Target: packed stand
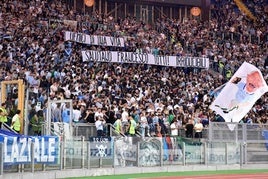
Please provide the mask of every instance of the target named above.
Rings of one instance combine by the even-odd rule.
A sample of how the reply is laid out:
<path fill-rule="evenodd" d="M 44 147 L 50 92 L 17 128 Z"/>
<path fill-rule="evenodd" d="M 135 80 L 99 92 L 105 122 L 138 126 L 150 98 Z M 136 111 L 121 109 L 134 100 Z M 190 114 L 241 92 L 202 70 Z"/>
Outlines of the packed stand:
<path fill-rule="evenodd" d="M 263 73 L 267 81 L 267 69 L 264 64 L 265 58 L 267 59 L 267 30 L 265 26 L 267 22 L 266 4 L 256 0 L 248 3 L 255 5 L 258 21 L 254 23 L 237 11 L 233 1 L 217 1 L 212 7 L 211 20 L 207 22 L 200 22 L 195 19 L 184 19 L 182 23 L 175 19 L 159 19 L 154 26 L 138 21 L 132 17 L 115 19 L 111 16 L 105 17 L 97 12 L 91 16 L 79 14 L 60 1 L 54 1 L 51 5 L 46 1 L 14 1 L 8 0 L 0 3 L 1 8 L 0 25 L 1 80 L 9 80 L 24 79 L 30 91 L 28 109 L 33 112 L 29 114 L 29 121 L 41 111 L 46 112 L 48 99 L 72 99 L 75 118 L 71 120 L 68 114 L 69 106 L 64 106 L 65 113 L 60 105 L 53 106 L 51 122 L 60 122 L 95 123 L 97 130 L 106 130 L 101 125 L 112 123 L 117 131 L 133 136 L 137 130 L 144 136 L 180 135 L 176 129 L 185 129 L 187 137 L 194 137 L 193 131 L 201 132 L 200 121 L 204 128 L 212 121 L 222 121 L 222 118 L 208 108 L 214 98 L 213 93 L 214 89 L 226 82 L 230 76 L 229 72 L 234 73 L 243 62 L 247 61 L 258 67 Z M 215 71 L 186 68 L 179 68 L 132 64 L 117 64 L 82 62 L 81 53 L 82 49 L 89 50 L 132 51 L 150 53 L 157 55 L 201 56 L 210 58 L 211 68 Z M 81 32 L 93 35 L 101 35 L 125 37 L 125 47 L 112 47 L 85 45 L 72 42 L 64 42 L 64 30 Z M 256 104 L 242 122 L 267 123 L 267 93 Z M 57 19 L 74 20 L 78 22 L 77 29 L 57 22 L 48 23 L 49 19 Z M 10 89 L 9 94 L 13 94 L 14 90 Z M 34 134 L 40 135 L 39 129 Z M 99 135 L 106 134 L 99 131 Z M 197 133 L 196 137 L 203 137 Z"/>

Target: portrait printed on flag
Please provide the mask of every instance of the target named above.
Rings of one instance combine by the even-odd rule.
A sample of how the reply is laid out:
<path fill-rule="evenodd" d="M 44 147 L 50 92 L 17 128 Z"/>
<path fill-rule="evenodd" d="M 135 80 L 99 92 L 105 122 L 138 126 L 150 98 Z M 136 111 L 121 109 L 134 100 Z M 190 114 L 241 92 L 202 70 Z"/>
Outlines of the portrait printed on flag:
<path fill-rule="evenodd" d="M 213 102 L 209 108 L 213 110 L 224 118 L 226 122 L 238 122 L 248 113 L 255 103 L 264 93 L 268 91 L 267 85 L 259 69 L 252 65 L 246 62 L 244 62 L 231 79 L 227 82 L 225 86 Z"/>

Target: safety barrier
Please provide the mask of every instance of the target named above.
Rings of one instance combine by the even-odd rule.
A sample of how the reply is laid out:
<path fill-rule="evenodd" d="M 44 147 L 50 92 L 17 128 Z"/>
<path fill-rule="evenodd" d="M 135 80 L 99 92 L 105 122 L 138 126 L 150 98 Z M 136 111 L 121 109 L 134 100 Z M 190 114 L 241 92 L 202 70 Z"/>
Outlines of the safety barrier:
<path fill-rule="evenodd" d="M 89 137 L 94 136 L 97 134 L 95 124 L 91 123 L 77 123 L 73 125 L 74 129 L 73 128 L 74 134 L 72 134 L 76 137 L 85 136 L 85 140 L 89 140 Z M 108 136 L 117 136 L 118 134 L 116 133 L 112 124 L 107 123 L 106 127 L 105 128 L 105 134 Z M 186 128 L 182 127 L 178 129 L 178 136 L 182 137 L 186 137 L 185 133 L 185 129 Z M 208 138 L 208 129 L 206 126 L 203 130 L 203 138 Z M 137 136 L 139 136 L 141 135 L 138 130 L 137 132 L 136 130 Z M 194 130 L 192 136 L 194 136 L 195 131 Z M 125 136 L 124 134 L 120 134 L 121 136 Z M 169 135 L 168 133 L 167 135 Z"/>
<path fill-rule="evenodd" d="M 104 169 L 126 167 L 136 167 L 140 168 L 149 167 L 185 166 L 215 166 L 219 165 L 226 166 L 233 165 L 241 167 L 245 165 L 258 164 L 268 164 L 268 125 L 227 123 L 215 123 L 211 122 L 205 138 L 198 139 L 192 138 L 186 138 L 181 136 L 175 137 L 166 136 L 162 137 L 128 137 L 123 135 L 103 137 L 96 137 L 93 135 L 83 136 L 84 132 L 77 133 L 82 127 L 78 125 L 74 131 L 77 135 L 67 139 L 63 137 L 51 136 L 23 136 L 6 131 L 1 130 L 0 141 L 0 174 L 4 176 L 9 174 L 22 173 L 34 173 L 44 171 L 64 171 L 72 169 Z M 84 128 L 90 128 L 89 125 L 82 124 Z"/>
<path fill-rule="evenodd" d="M 255 147 L 255 152 L 267 153 L 264 156 L 257 158 L 255 153 L 249 153 L 249 144 L 242 142 L 213 142 L 202 139 L 190 139 L 179 137 L 164 137 L 160 138 L 150 137 L 146 138 L 128 137 L 116 136 L 118 137 L 90 137 L 89 141 L 85 141 L 84 137 L 78 138 L 71 140 L 61 140 L 52 139 L 42 136 L 37 139 L 25 140 L 21 137 L 3 138 L 0 144 L 0 174 L 23 172 L 30 172 L 58 170 L 75 169 L 107 168 L 128 167 L 160 167 L 170 165 L 179 165 L 183 166 L 190 165 L 201 165 L 205 166 L 210 165 L 242 165 L 250 163 L 261 163 L 268 164 L 267 152 L 264 146 Z M 255 154 L 255 161 L 252 158 Z"/>
<path fill-rule="evenodd" d="M 244 145 L 245 147 L 244 155 L 246 164 L 247 163 L 266 163 L 268 160 L 268 125 L 266 124 L 255 124 L 239 123 L 211 122 L 209 126 L 209 134 L 208 141 L 215 142 L 231 142 L 240 143 Z"/>

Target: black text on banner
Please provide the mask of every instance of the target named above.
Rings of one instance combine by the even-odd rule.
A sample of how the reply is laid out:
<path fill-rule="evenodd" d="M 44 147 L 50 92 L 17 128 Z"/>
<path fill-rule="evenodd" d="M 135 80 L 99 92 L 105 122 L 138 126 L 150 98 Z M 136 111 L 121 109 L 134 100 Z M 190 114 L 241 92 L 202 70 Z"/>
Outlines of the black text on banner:
<path fill-rule="evenodd" d="M 91 45 L 106 46 L 123 47 L 124 47 L 124 39 L 120 37 L 106 36 L 88 35 L 83 33 L 79 33 L 67 31 L 65 33 L 65 41 L 71 41 L 84 44 Z"/>
<path fill-rule="evenodd" d="M 196 57 L 189 57 L 167 56 L 155 56 L 151 54 L 144 53 L 130 52 L 108 51 L 96 51 L 90 50 L 88 51 L 82 51 L 82 58 L 84 62 L 87 61 L 102 62 L 123 63 L 127 63 L 146 64 L 163 66 L 178 67 L 185 67 L 204 68 L 209 68 L 209 60 L 208 58 Z"/>

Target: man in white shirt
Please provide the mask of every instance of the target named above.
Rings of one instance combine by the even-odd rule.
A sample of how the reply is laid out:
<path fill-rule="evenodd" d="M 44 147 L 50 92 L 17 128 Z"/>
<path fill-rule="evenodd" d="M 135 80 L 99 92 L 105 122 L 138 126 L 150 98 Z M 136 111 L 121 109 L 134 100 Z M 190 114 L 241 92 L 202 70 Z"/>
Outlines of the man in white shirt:
<path fill-rule="evenodd" d="M 140 115 L 140 122 L 139 120 L 141 128 L 141 133 L 142 137 L 143 137 L 147 136 L 145 135 L 150 136 L 149 133 L 149 128 L 148 121 L 146 116 L 146 112 L 144 109 Z"/>
<path fill-rule="evenodd" d="M 195 134 L 195 138 L 202 138 L 202 136 L 203 124 L 201 123 L 201 119 L 198 119 L 196 124 L 194 126 Z"/>
<path fill-rule="evenodd" d="M 100 109 L 99 107 L 95 113 L 94 118 L 96 122 L 97 120 L 98 116 L 99 117 L 103 118 L 103 115 L 101 107 Z"/>
<path fill-rule="evenodd" d="M 97 137 L 102 137 L 104 133 L 103 132 L 104 127 L 105 123 L 105 119 L 104 121 L 103 117 L 100 116 L 96 118 L 95 126 L 96 126 L 97 133 Z"/>
<path fill-rule="evenodd" d="M 73 122 L 77 123 L 78 122 L 79 122 L 81 115 L 81 111 L 79 109 L 79 107 L 78 109 L 75 105 L 73 108 Z"/>
<path fill-rule="evenodd" d="M 123 109 L 122 116 L 121 114 L 122 118 L 122 123 L 123 131 L 126 132 L 127 132 L 126 129 L 127 131 L 126 126 L 128 125 L 128 121 L 129 115 L 128 109 Z"/>
<path fill-rule="evenodd" d="M 177 123 L 178 123 L 176 119 L 173 119 L 175 120 L 171 123 L 170 127 L 171 131 L 171 136 L 178 136 L 178 127 Z"/>

